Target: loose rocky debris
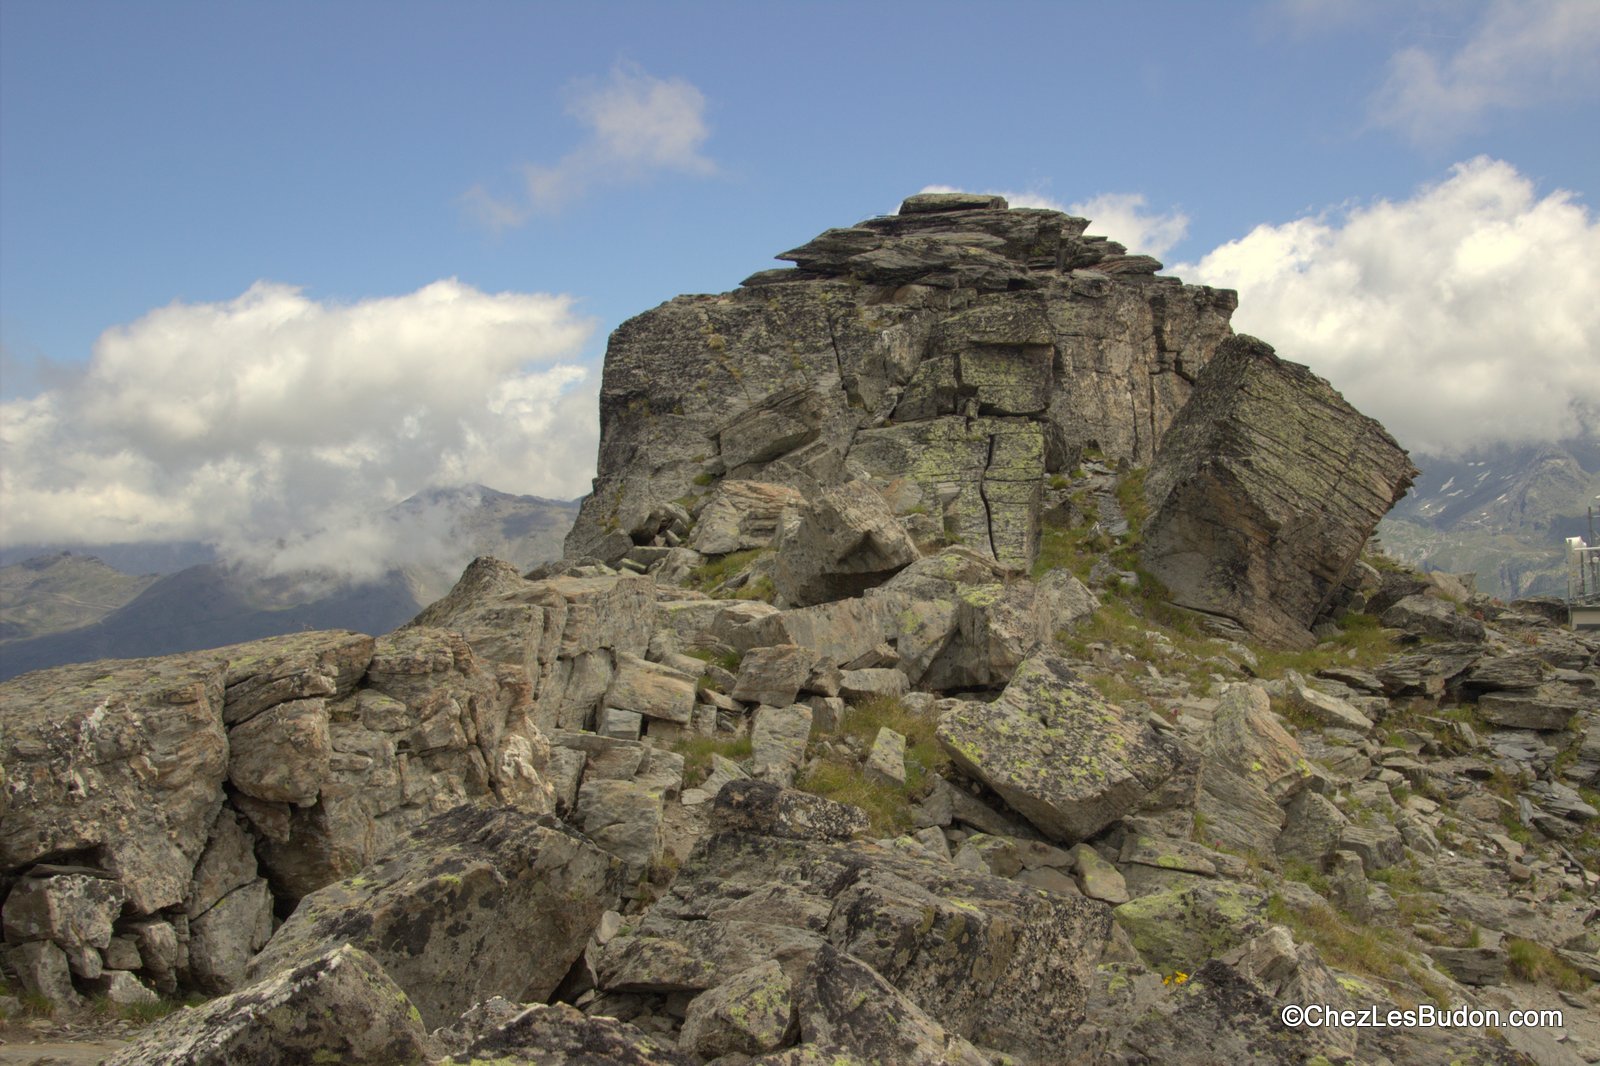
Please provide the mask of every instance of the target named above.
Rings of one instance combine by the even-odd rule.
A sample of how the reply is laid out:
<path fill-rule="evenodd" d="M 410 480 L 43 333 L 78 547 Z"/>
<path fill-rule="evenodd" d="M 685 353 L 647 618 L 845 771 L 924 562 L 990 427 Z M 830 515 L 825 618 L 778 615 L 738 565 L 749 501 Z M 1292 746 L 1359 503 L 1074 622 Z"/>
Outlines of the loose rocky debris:
<path fill-rule="evenodd" d="M 1470 579 L 1405 571 L 1362 545 L 1410 471 L 1404 453 L 1321 382 L 1226 328 L 1232 294 L 1184 286 L 1056 212 L 1008 210 L 992 197 L 929 195 L 909 199 L 899 215 L 824 234 L 734 294 L 676 300 L 619 328 L 607 359 L 600 477 L 562 561 L 526 575 L 485 558 L 411 625 L 390 635 L 305 634 L 189 656 L 66 667 L 0 685 L 0 905 L 14 1013 L 54 1004 L 62 1023 L 158 997 L 219 996 L 158 1023 L 122 1061 L 311 1061 L 752 1063 L 1599 1062 L 1600 640 L 1556 626 L 1539 604 L 1501 604 L 1472 593 Z M 1277 1010 L 1302 1004 L 1564 1006 L 1567 1028 L 1539 1033 L 1285 1029 Z"/>

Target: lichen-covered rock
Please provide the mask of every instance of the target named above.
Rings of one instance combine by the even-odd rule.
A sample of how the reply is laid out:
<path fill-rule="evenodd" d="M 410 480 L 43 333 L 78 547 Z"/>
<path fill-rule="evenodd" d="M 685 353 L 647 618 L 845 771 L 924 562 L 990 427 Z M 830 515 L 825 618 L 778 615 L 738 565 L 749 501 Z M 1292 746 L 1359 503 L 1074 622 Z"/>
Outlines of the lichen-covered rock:
<path fill-rule="evenodd" d="M 162 658 L 78 664 L 23 675 L 0 684 L 0 763 L 5 787 L 0 790 L 0 867 L 15 870 L 70 855 L 110 870 L 120 883 L 134 912 L 145 915 L 183 902 L 193 870 L 221 804 L 229 753 L 222 714 L 229 662 L 221 651 Z"/>
<path fill-rule="evenodd" d="M 256 878 L 242 887 L 236 888 L 191 920 L 188 950 L 188 983 L 202 991 L 213 995 L 231 992 L 242 984 L 249 961 L 268 942 L 273 930 L 273 899 L 266 879 Z"/>
<path fill-rule="evenodd" d="M 1460 612 L 1454 604 L 1438 598 L 1424 595 L 1413 595 L 1402 598 L 1382 613 L 1381 621 L 1384 626 L 1404 630 L 1417 636 L 1456 641 L 1482 641 L 1485 636 L 1485 628 L 1482 622 Z"/>
<path fill-rule="evenodd" d="M 1304 367 L 1278 359 L 1269 345 L 1240 335 L 1222 343 L 1197 379 L 1193 393 L 1166 433 L 1144 486 L 1153 513 L 1145 524 L 1141 554 L 1146 567 L 1166 585 L 1175 604 L 1230 618 L 1263 640 L 1298 648 L 1312 645 L 1311 625 L 1326 611 L 1379 520 L 1403 494 L 1417 473 L 1404 451 L 1378 423 L 1354 410 L 1326 383 Z"/>
<path fill-rule="evenodd" d="M 772 959 L 735 975 L 715 988 L 699 995 L 687 1006 L 679 1045 L 706 1058 L 735 1053 L 757 1055 L 784 1046 L 795 1024 L 795 1007 L 788 978 L 778 960 Z"/>
<path fill-rule="evenodd" d="M 354 874 L 428 817 L 465 802 L 490 800 L 517 804 L 535 812 L 551 810 L 554 792 L 542 776 L 548 757 L 548 741 L 534 723 L 527 685 L 481 661 L 457 633 L 413 625 L 379 638 L 359 688 L 344 699 L 298 701 L 304 711 L 321 716 L 330 746 L 322 779 L 304 789 L 316 797 L 309 807 L 268 801 L 241 789 L 234 801 L 259 841 L 256 852 L 277 896 L 292 902 L 333 881 Z M 305 770 L 273 770 L 264 762 L 261 773 L 287 780 L 311 777 Z M 270 710 L 234 730 L 244 729 L 274 714 Z M 292 763 L 288 748 L 273 747 Z"/>
<path fill-rule="evenodd" d="M 241 991 L 168 1016 L 107 1061 L 107 1066 L 144 1066 L 157 1062 L 171 1066 L 232 1066 L 239 1063 L 339 1062 L 351 1066 L 420 1066 L 433 1060 L 422 1018 L 403 992 L 370 954 L 345 943 Z"/>
<path fill-rule="evenodd" d="M 1118 906 L 1113 913 L 1117 923 L 1127 931 L 1135 948 L 1152 968 L 1164 973 L 1179 971 L 1193 973 L 1208 959 L 1215 958 L 1265 930 L 1266 894 L 1253 886 L 1227 881 L 1211 881 L 1150 893 Z"/>
<path fill-rule="evenodd" d="M 940 743 L 963 773 L 986 784 L 1049 838 L 1071 844 L 1094 834 L 1128 811 L 1169 775 L 1177 764 L 1177 751 L 1139 716 L 1120 709 L 1078 678 L 1064 658 L 1042 651 L 1020 665 L 1000 698 L 991 704 L 967 703 L 942 716 L 936 733 Z"/>
<path fill-rule="evenodd" d="M 638 545 L 664 544 L 674 531 L 669 503 L 703 492 L 708 480 L 755 481 L 791 487 L 809 498 L 854 478 L 871 477 L 899 516 L 918 516 L 1014 569 L 1026 569 L 1036 549 L 1038 499 L 1047 474 L 1067 469 L 1091 441 L 1113 459 L 1145 465 L 1214 348 L 1226 335 L 1235 295 L 1154 276 L 1160 264 L 1099 237 L 1084 237 L 1085 219 L 977 200 L 924 212 L 913 196 L 898 214 L 827 232 L 788 254 L 799 269 L 760 272 L 731 294 L 678 298 L 622 324 L 609 340 L 601 392 L 601 441 L 596 485 L 567 540 L 567 557 L 618 560 Z M 721 516 L 710 527 L 726 545 Z"/>
<path fill-rule="evenodd" d="M 731 694 L 733 698 L 747 702 L 786 708 L 794 702 L 818 660 L 813 650 L 797 644 L 775 644 L 751 649 L 740 662 L 737 682 Z"/>
<path fill-rule="evenodd" d="M 438 1034 L 450 1054 L 439 1065 L 493 1063 L 497 1066 L 664 1066 L 690 1066 L 695 1061 L 630 1024 L 607 1017 L 588 1017 L 568 1004 L 526 1004 L 514 1006 L 493 1000 L 473 1008 L 454 1026 Z M 499 1008 L 491 1012 L 484 1009 L 498 1002 Z"/>
<path fill-rule="evenodd" d="M 785 786 L 792 783 L 803 761 L 813 717 L 812 708 L 802 703 L 783 707 L 763 706 L 758 708 L 753 716 L 750 731 L 752 752 L 747 762 L 754 776 L 765 778 Z"/>
<path fill-rule="evenodd" d="M 420 613 L 410 626 L 450 630 L 463 636 L 477 658 L 517 669 L 528 686 L 533 724 L 543 731 L 558 728 L 575 730 L 589 727 L 611 682 L 617 654 L 645 655 L 659 619 L 653 579 L 629 573 L 594 577 L 558 576 L 538 581 L 525 579 L 509 564 L 488 557 L 473 561 L 449 594 Z"/>
<path fill-rule="evenodd" d="M 730 782 L 717 791 L 712 823 L 717 830 L 745 832 L 791 839 L 826 841 L 843 841 L 864 834 L 870 824 L 867 815 L 858 808 L 802 792 L 785 789 L 767 782 L 744 779 Z"/>
<path fill-rule="evenodd" d="M 988 1066 L 989 1060 L 963 1038 L 947 1031 L 937 1020 L 903 995 L 870 966 L 825 944 L 816 954 L 798 991 L 800 1031 L 806 1043 L 828 1050 L 839 1049 L 870 1062 L 886 1061 L 909 1066 Z"/>
<path fill-rule="evenodd" d="M 799 492 L 786 486 L 739 480 L 725 480 L 719 484 L 698 515 L 688 545 L 702 554 L 718 555 L 770 545 L 776 532 L 780 515 L 787 509 L 796 508 L 803 504 L 804 498 Z"/>
<path fill-rule="evenodd" d="M 485 808 L 466 805 L 431 819 L 361 874 L 332 884 L 308 896 L 250 964 L 249 977 L 259 979 L 305 962 L 339 943 L 352 943 L 373 955 L 416 1004 L 430 1025 L 444 1025 L 477 1000 L 499 994 L 519 1001 L 546 999 L 584 948 L 602 913 L 617 904 L 619 883 L 617 864 L 592 843 L 548 815 L 537 816 L 515 808 Z"/>
<path fill-rule="evenodd" d="M 33 940 L 49 940 L 66 949 L 107 947 L 111 940 L 114 922 L 120 913 L 124 899 L 123 887 L 112 879 L 78 873 L 63 873 L 45 877 L 29 877 L 19 880 L 5 899 L 2 914 L 5 941 L 13 944 Z"/>

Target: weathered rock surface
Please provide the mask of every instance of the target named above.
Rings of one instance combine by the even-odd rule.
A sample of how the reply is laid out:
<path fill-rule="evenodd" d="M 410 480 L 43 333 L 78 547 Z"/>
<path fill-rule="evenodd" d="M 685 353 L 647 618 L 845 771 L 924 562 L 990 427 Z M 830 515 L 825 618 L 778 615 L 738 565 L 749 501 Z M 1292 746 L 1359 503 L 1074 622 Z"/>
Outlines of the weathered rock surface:
<path fill-rule="evenodd" d="M 1265 641 L 1301 647 L 1314 643 L 1309 628 L 1328 607 L 1373 529 L 1417 475 L 1406 454 L 1380 425 L 1351 408 L 1327 383 L 1299 365 L 1281 361 L 1267 344 L 1241 335 L 1223 343 L 1196 380 L 1195 390 L 1165 436 L 1145 484 L 1152 511 L 1141 551 L 1146 567 L 1169 588 L 1174 603 L 1231 619 Z"/>
<path fill-rule="evenodd" d="M 239 1063 L 337 1062 L 360 1066 L 420 1066 L 433 1058 L 423 1022 L 406 996 L 371 955 L 346 943 L 242 991 L 169 1016 L 134 1043 L 108 1060 L 108 1066 L 144 1066 L 157 1062 L 174 1066 L 232 1066 Z"/>
<path fill-rule="evenodd" d="M 668 503 L 701 492 L 708 481 L 757 481 L 794 488 L 811 499 L 854 478 L 869 477 L 901 517 L 931 516 L 933 526 L 1014 568 L 1027 568 L 1036 552 L 1038 496 L 1048 475 L 1070 467 L 1076 453 L 1091 442 L 1113 458 L 1145 465 L 1214 348 L 1226 335 L 1235 295 L 1154 276 L 1161 264 L 1084 233 L 1086 221 L 1046 210 L 1007 210 L 1003 201 L 965 201 L 927 212 L 913 196 L 898 214 L 831 231 L 786 255 L 799 269 L 761 272 L 730 294 L 679 298 L 624 323 L 611 337 L 604 365 L 598 480 L 567 542 L 567 556 L 615 562 L 637 545 L 664 543 L 673 526 Z M 735 533 L 716 503 L 707 537 L 718 547 L 760 539 Z M 820 579 L 797 573 L 795 587 L 814 587 Z M 865 588 L 867 566 L 848 579 Z"/>
<path fill-rule="evenodd" d="M 484 808 L 467 805 L 435 817 L 361 875 L 334 883 L 308 896 L 250 964 L 250 977 L 258 979 L 295 967 L 339 944 L 353 944 L 371 954 L 411 999 L 431 1027 L 448 1023 L 474 1002 L 498 994 L 520 1001 L 542 1000 L 551 993 L 582 950 L 602 913 L 616 905 L 619 878 L 615 863 L 589 841 L 550 816 L 538 816 L 513 808 Z"/>
<path fill-rule="evenodd" d="M 942 716 L 937 738 L 962 772 L 990 787 L 1048 837 L 1071 844 L 1094 834 L 1128 811 L 1170 774 L 1177 764 L 1177 751 L 1139 717 L 1110 703 L 1078 678 L 1066 660 L 1044 651 L 1023 662 L 1000 698 L 991 704 L 968 703 Z"/>
<path fill-rule="evenodd" d="M 1046 1061 L 1080 1021 L 1088 975 L 1109 927 L 1103 905 L 960 869 L 929 857 L 841 839 L 864 824 L 859 812 L 755 782 L 736 782 L 723 789 L 716 802 L 711 835 L 701 841 L 669 893 L 647 913 L 637 929 L 607 942 L 596 966 L 602 990 L 659 996 L 715 989 L 775 959 L 794 986 L 803 1039 L 824 1049 L 839 1041 L 851 1014 L 843 1005 L 817 1006 L 818 983 L 849 978 L 846 1002 L 861 1007 L 859 992 L 877 988 L 878 1006 L 867 1005 L 860 1024 L 888 1025 L 888 1015 L 906 1016 L 882 1003 L 886 985 L 950 1034 L 1033 1061 Z"/>
<path fill-rule="evenodd" d="M 865 482 L 852 481 L 827 491 L 798 511 L 795 522 L 781 528 L 775 543 L 777 565 L 773 580 L 780 596 L 791 605 L 804 606 L 853 596 L 880 584 L 920 556 L 919 551 L 884 499 Z"/>
<path fill-rule="evenodd" d="M 71 856 L 114 873 L 135 913 L 146 914 L 180 904 L 222 800 L 229 751 L 222 716 L 229 661 L 223 651 L 145 660 L 80 664 L 27 674 L 0 685 L 0 759 L 5 787 L 0 792 L 0 867 L 18 871 L 38 862 Z"/>

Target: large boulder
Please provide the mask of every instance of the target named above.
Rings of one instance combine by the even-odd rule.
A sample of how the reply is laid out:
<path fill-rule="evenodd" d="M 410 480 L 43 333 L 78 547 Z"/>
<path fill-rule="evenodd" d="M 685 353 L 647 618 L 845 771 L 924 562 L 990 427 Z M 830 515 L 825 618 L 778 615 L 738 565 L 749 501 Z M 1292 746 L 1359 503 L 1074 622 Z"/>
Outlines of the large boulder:
<path fill-rule="evenodd" d="M 356 1066 L 421 1066 L 434 1060 L 426 1029 L 406 995 L 369 953 L 342 943 L 242 991 L 170 1015 L 109 1059 L 106 1066 L 144 1066 L 153 1062 L 174 1066 L 232 1066 L 239 1063 L 306 1063 L 335 1062 Z"/>
<path fill-rule="evenodd" d="M 183 903 L 195 865 L 224 799 L 222 785 L 230 762 L 223 715 L 229 659 L 220 651 L 153 659 L 79 664 L 26 674 L 0 685 L 0 763 L 5 785 L 0 790 L 0 868 L 19 871 L 39 862 L 77 859 L 115 874 L 134 913 L 147 914 Z"/>
<path fill-rule="evenodd" d="M 883 498 L 864 482 L 851 482 L 827 491 L 798 512 L 796 520 L 781 529 L 776 543 L 777 563 L 773 582 L 780 596 L 792 605 L 801 606 L 853 596 L 880 584 L 920 556 L 916 547 Z"/>
<path fill-rule="evenodd" d="M 1178 751 L 1139 715 L 1111 703 L 1078 678 L 1068 662 L 1051 652 L 1040 652 L 1021 664 L 999 699 L 991 703 L 967 702 L 943 715 L 937 730 L 938 741 L 963 773 L 989 787 L 1049 838 L 1071 844 L 1093 835 L 1130 810 L 1165 779 L 1178 764 Z"/>
<path fill-rule="evenodd" d="M 430 1027 L 446 1024 L 476 1001 L 498 994 L 521 1002 L 548 998 L 581 952 L 604 911 L 616 905 L 620 880 L 616 863 L 588 840 L 548 815 L 537 816 L 518 809 L 462 806 L 432 819 L 361 874 L 330 885 L 307 897 L 250 964 L 250 977 L 260 979 L 303 964 L 346 942 L 372 954 L 415 1004 Z"/>
<path fill-rule="evenodd" d="M 1380 424 L 1356 411 L 1324 381 L 1304 367 L 1279 359 L 1267 343 L 1238 335 L 1223 343 L 1198 377 L 1192 395 L 1167 432 L 1144 486 L 1152 512 L 1144 527 L 1142 559 L 1179 605 L 1231 619 L 1265 641 L 1301 648 L 1314 644 L 1310 626 L 1326 611 L 1379 520 L 1403 494 L 1417 473 L 1406 454 Z"/>

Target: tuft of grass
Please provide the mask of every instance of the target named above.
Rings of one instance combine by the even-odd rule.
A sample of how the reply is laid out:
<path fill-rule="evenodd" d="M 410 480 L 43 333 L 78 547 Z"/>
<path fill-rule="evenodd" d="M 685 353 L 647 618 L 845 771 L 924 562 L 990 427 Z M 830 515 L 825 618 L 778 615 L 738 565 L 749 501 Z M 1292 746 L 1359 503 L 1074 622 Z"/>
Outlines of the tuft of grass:
<path fill-rule="evenodd" d="M 912 828 L 911 802 L 924 792 L 930 777 L 948 765 L 949 759 L 935 737 L 937 722 L 933 716 L 918 714 L 897 697 L 873 697 L 848 706 L 836 738 L 852 737 L 863 746 L 871 745 L 881 728 L 888 728 L 906 737 L 906 782 L 899 786 L 867 776 L 857 762 L 836 757 L 814 759 L 798 778 L 795 787 L 837 801 L 859 807 L 867 812 L 874 832 L 880 835 L 897 835 Z M 828 739 L 824 734 L 812 739 Z"/>
<path fill-rule="evenodd" d="M 696 475 L 692 480 L 693 484 L 700 487 L 708 486 L 715 480 L 714 475 L 708 472 L 703 472 Z"/>
<path fill-rule="evenodd" d="M 1298 909 L 1275 894 L 1268 898 L 1267 915 L 1270 921 L 1287 926 L 1297 940 L 1314 944 L 1326 962 L 1335 967 L 1391 986 L 1406 979 L 1420 987 L 1441 1009 L 1449 1005 L 1442 986 L 1426 977 L 1418 965 L 1396 941 L 1393 931 L 1374 928 L 1354 921 L 1330 908 Z"/>
<path fill-rule="evenodd" d="M 1582 993 L 1592 984 L 1584 975 L 1548 948 L 1536 942 L 1508 936 L 1505 942 L 1510 974 L 1522 981 L 1547 985 L 1563 991 Z"/>
<path fill-rule="evenodd" d="M 1336 665 L 1368 670 L 1399 652 L 1399 646 L 1381 627 L 1377 618 L 1366 614 L 1350 613 L 1338 622 L 1340 633 L 1336 637 L 1313 648 L 1299 651 L 1263 650 L 1258 652 L 1260 677 L 1277 679 L 1292 669 L 1309 677 L 1318 671 Z"/>
<path fill-rule="evenodd" d="M 736 737 L 724 738 L 697 736 L 681 738 L 670 749 L 684 757 L 683 782 L 685 788 L 696 787 L 705 780 L 711 769 L 713 755 L 720 755 L 737 761 L 749 757 L 752 752 L 751 739 L 746 733 Z"/>
<path fill-rule="evenodd" d="M 37 993 L 24 991 L 19 997 L 21 1004 L 23 1016 L 33 1018 L 49 1018 L 54 1016 L 56 1009 L 56 1004 L 47 997 Z"/>
<path fill-rule="evenodd" d="M 727 554 L 706 562 L 690 571 L 687 578 L 689 587 L 704 591 L 714 590 L 729 578 L 740 572 L 762 553 L 762 549 L 748 549 Z"/>
<path fill-rule="evenodd" d="M 1286 859 L 1283 864 L 1283 875 L 1287 879 L 1307 885 L 1325 899 L 1330 895 L 1331 887 L 1327 877 L 1321 873 L 1315 865 L 1300 859 Z"/>

